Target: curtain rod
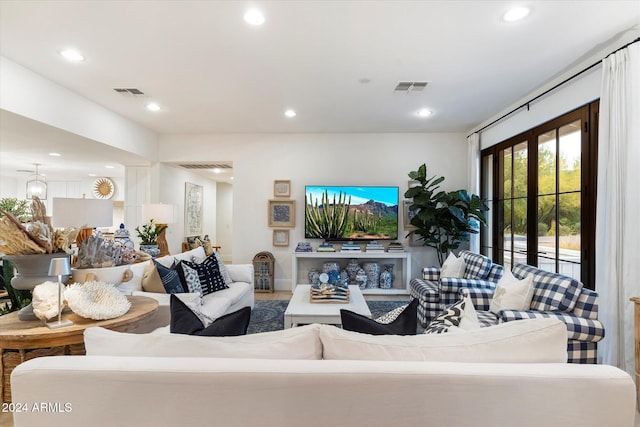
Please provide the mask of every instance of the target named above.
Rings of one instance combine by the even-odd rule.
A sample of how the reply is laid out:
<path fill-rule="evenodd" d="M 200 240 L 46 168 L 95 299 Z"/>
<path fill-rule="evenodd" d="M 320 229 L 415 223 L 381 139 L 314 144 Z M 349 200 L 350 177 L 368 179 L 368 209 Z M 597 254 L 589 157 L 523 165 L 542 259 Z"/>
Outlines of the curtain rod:
<path fill-rule="evenodd" d="M 516 112 L 525 107 L 529 110 L 530 104 L 535 101 L 551 92 L 575 78 L 590 70 L 600 64 L 603 60 L 600 60 L 591 65 L 571 76 L 547 90 L 533 98 L 527 102 L 512 110 L 488 124 L 468 135 L 467 138 L 474 133 L 479 133 L 490 127 Z M 640 36 L 634 40 L 606 55 L 604 59 L 636 42 L 640 41 Z"/>

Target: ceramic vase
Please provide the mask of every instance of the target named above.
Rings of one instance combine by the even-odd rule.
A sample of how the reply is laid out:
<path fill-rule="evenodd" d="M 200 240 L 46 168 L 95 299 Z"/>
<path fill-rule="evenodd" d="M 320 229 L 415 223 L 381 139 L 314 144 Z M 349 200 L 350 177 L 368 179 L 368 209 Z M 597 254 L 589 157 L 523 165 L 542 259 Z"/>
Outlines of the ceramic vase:
<path fill-rule="evenodd" d="M 44 254 L 20 255 L 5 255 L 3 259 L 12 263 L 17 271 L 17 273 L 11 280 L 11 286 L 16 289 L 25 290 L 32 290 L 36 286 L 47 281 L 57 282 L 58 276 L 49 276 L 48 273 L 51 259 L 58 258 L 69 257 L 68 253 L 60 252 L 62 253 Z M 30 303 L 29 305 L 20 310 L 18 314 L 18 318 L 25 321 L 38 319 L 33 313 L 33 307 Z M 70 275 L 62 275 L 62 284 L 67 281 Z"/>
<path fill-rule="evenodd" d="M 365 289 L 367 286 L 367 282 L 368 278 L 366 272 L 361 267 L 357 272 L 355 280 L 356 284 L 361 288 L 359 289 Z"/>
<path fill-rule="evenodd" d="M 140 245 L 140 251 L 146 253 L 152 257 L 156 257 L 160 254 L 160 250 L 157 244 L 155 245 Z"/>
<path fill-rule="evenodd" d="M 360 271 L 360 266 L 357 259 L 351 259 L 348 263 L 346 267 L 346 271 L 347 271 L 349 279 L 349 283 L 355 283 L 356 281 L 356 276 L 358 272 L 359 269 Z"/>
<path fill-rule="evenodd" d="M 319 271 L 314 268 L 309 270 L 308 275 L 309 284 L 314 285 L 319 285 L 320 283 L 319 275 L 320 275 Z"/>

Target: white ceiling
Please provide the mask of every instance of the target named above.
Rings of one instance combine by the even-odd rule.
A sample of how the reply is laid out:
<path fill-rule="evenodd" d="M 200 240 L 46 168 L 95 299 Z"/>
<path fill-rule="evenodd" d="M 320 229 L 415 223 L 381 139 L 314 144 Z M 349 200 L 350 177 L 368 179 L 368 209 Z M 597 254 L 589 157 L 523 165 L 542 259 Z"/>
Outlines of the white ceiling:
<path fill-rule="evenodd" d="M 640 1 L 521 1 L 532 9 L 530 16 L 518 23 L 502 23 L 501 16 L 515 1 L 217 1 L 4 1 L 0 2 L 0 54 L 159 134 L 194 133 L 432 132 L 466 132 L 611 43 L 639 32 Z M 9 169 L 21 169 L 35 161 L 52 163 L 41 144 L 61 144 L 75 149 L 76 156 L 55 160 L 68 171 L 67 160 L 76 167 L 97 160 L 128 159 L 129 154 L 31 122 L 13 114 L 1 112 L 0 166 L 4 176 Z M 258 6 L 267 17 L 263 27 L 249 27 L 241 18 L 249 6 Z M 423 92 L 393 93 L 399 81 L 428 81 L 428 86 Z M 87 57 L 81 64 L 69 64 L 56 52 L 72 45 Z M 127 97 L 114 92 L 115 87 L 136 88 L 147 94 L 146 98 Z M 163 111 L 153 114 L 143 107 L 150 99 L 159 103 Z M 423 107 L 433 110 L 433 116 L 420 120 L 414 112 Z M 299 114 L 290 120 L 282 114 L 289 107 Z"/>

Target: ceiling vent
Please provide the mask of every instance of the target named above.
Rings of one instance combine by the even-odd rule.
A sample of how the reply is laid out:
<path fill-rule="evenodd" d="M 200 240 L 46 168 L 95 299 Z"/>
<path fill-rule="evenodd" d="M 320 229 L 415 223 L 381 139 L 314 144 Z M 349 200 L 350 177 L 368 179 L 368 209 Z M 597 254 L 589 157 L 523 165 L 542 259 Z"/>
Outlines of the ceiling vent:
<path fill-rule="evenodd" d="M 114 88 L 113 90 L 120 94 L 131 97 L 146 97 L 145 93 L 136 88 Z"/>
<path fill-rule="evenodd" d="M 182 164 L 178 165 L 180 166 L 187 169 L 232 169 L 231 165 L 224 163 L 208 163 L 204 164 Z"/>
<path fill-rule="evenodd" d="M 428 82 L 414 82 L 404 81 L 398 83 L 394 89 L 394 92 L 401 92 L 405 93 L 414 92 L 419 92 L 423 91 L 428 84 Z"/>

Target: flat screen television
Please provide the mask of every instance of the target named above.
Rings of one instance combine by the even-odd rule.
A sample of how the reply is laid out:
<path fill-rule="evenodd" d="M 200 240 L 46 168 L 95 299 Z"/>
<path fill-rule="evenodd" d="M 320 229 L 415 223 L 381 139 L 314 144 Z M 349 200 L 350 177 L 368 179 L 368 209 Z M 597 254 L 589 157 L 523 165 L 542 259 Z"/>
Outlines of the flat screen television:
<path fill-rule="evenodd" d="M 395 186 L 346 186 L 306 185 L 305 190 L 305 238 L 320 238 L 331 241 L 366 240 L 395 240 L 398 236 L 398 218 L 399 188 Z"/>

